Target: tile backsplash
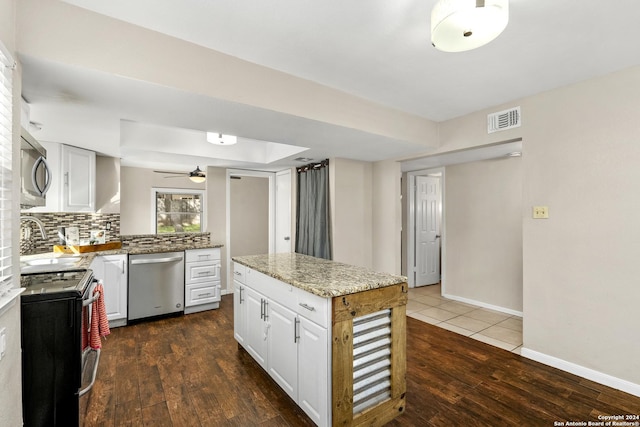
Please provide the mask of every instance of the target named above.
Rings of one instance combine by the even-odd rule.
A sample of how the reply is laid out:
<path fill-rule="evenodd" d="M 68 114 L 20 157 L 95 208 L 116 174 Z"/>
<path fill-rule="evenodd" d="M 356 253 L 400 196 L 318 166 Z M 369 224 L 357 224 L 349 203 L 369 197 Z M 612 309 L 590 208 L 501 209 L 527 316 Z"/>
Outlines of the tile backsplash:
<path fill-rule="evenodd" d="M 47 235 L 47 239 L 42 239 L 38 226 L 32 221 L 20 221 L 21 230 L 20 237 L 20 251 L 21 255 L 27 255 L 46 252 L 51 252 L 53 245 L 59 244 L 58 233 L 58 227 L 79 227 L 80 239 L 89 239 L 91 230 L 107 229 L 107 223 L 110 223 L 110 230 L 107 230 L 106 241 L 115 241 L 120 240 L 120 213 L 103 214 L 97 213 L 83 213 L 79 212 L 67 213 L 38 213 L 22 212 L 21 216 L 29 216 L 37 218 L 44 224 L 45 231 Z M 30 236 L 26 238 L 25 231 L 28 227 Z"/>

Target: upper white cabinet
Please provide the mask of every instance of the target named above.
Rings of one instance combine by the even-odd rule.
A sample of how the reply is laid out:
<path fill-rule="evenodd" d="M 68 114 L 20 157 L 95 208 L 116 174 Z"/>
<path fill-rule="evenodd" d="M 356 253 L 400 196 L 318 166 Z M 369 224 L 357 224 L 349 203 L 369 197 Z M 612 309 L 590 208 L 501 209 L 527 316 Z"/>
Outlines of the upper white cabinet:
<path fill-rule="evenodd" d="M 61 210 L 72 212 L 91 212 L 95 211 L 95 198 L 96 178 L 95 174 L 96 166 L 96 156 L 95 152 L 65 145 L 62 145 L 61 150 L 62 167 L 60 176 L 61 182 Z"/>
<path fill-rule="evenodd" d="M 46 196 L 46 206 L 31 208 L 32 212 L 95 212 L 96 174 L 96 154 L 92 151 L 57 143 L 42 141 L 42 144 L 47 151 L 47 161 L 53 174 L 50 188 Z"/>

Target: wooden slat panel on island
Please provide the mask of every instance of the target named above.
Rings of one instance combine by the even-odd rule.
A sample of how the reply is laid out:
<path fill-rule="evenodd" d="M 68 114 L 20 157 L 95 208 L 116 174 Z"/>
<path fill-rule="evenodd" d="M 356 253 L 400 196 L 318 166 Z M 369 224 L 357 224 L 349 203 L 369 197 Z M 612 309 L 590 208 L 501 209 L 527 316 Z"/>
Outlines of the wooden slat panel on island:
<path fill-rule="evenodd" d="M 319 426 L 382 426 L 404 412 L 406 403 L 406 309 L 408 288 L 405 277 L 380 273 L 354 266 L 293 253 L 234 257 L 234 334 L 238 343 L 252 355 L 311 418 Z M 268 356 L 264 356 L 259 347 L 263 334 L 254 339 L 249 331 L 265 331 L 264 340 L 275 345 L 276 336 L 291 337 L 308 356 L 309 343 L 296 325 L 310 320 L 325 330 L 326 342 L 316 350 L 312 366 L 308 366 L 308 360 L 298 359 L 297 376 L 291 371 L 282 371 L 282 366 L 272 366 Z M 292 331 L 275 332 L 269 318 L 271 305 L 281 307 L 279 315 L 290 309 Z M 308 393 L 309 370 L 314 372 L 317 391 L 310 393 L 321 399 L 311 402 Z M 252 324 L 250 310 L 259 310 L 253 316 L 261 324 Z M 246 304 L 251 291 L 253 304 Z"/>
<path fill-rule="evenodd" d="M 332 413 L 334 426 L 382 426 L 404 412 L 406 405 L 406 319 L 407 283 L 396 285 L 333 298 L 333 334 L 332 351 L 333 373 Z M 391 309 L 391 397 L 375 406 L 357 414 L 353 414 L 353 336 L 353 320 L 359 317 L 387 309 Z"/>

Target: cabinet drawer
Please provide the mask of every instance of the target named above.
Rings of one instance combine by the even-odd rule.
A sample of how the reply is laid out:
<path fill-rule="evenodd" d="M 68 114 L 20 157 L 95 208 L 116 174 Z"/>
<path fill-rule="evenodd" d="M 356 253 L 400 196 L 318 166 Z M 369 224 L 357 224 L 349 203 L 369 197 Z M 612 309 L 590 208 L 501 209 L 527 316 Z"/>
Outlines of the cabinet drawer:
<path fill-rule="evenodd" d="M 209 282 L 209 283 L 193 285 L 187 285 L 185 288 L 185 307 L 221 301 L 220 300 L 220 287 L 219 282 Z"/>
<path fill-rule="evenodd" d="M 261 293 L 270 299 L 295 312 L 296 308 L 297 297 L 296 296 L 299 289 L 293 286 L 283 282 L 252 269 L 248 268 L 246 270 L 246 285 Z"/>
<path fill-rule="evenodd" d="M 185 262 L 189 263 L 190 262 L 213 261 L 220 260 L 220 248 L 208 248 L 206 249 L 190 249 L 185 251 Z"/>
<path fill-rule="evenodd" d="M 234 262 L 234 280 L 237 281 L 242 284 L 246 284 L 246 267 L 236 262 Z"/>
<path fill-rule="evenodd" d="M 331 299 L 318 296 L 302 290 L 298 288 L 297 297 L 297 304 L 296 309 L 298 314 L 312 321 L 325 328 L 328 328 L 330 313 Z"/>
<path fill-rule="evenodd" d="M 197 283 L 207 281 L 220 280 L 220 265 L 218 262 L 214 263 L 208 262 L 203 262 L 189 263 L 185 264 L 185 272 L 186 284 Z"/>

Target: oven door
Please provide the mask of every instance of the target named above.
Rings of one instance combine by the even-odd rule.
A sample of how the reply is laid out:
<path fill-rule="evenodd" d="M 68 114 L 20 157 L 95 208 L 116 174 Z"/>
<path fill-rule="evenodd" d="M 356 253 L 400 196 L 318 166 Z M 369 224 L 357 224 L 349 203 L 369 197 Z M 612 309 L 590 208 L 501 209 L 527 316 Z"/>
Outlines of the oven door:
<path fill-rule="evenodd" d="M 90 393 L 89 393 L 95 382 L 99 364 L 101 349 L 94 349 L 90 348 L 89 332 L 91 324 L 92 308 L 92 303 L 99 298 L 99 294 L 94 294 L 94 290 L 97 283 L 97 279 L 93 279 L 91 284 L 87 287 L 83 296 L 82 313 L 81 340 L 82 365 L 81 378 L 81 386 L 78 392 L 79 399 L 79 417 L 80 425 L 84 424 Z"/>

